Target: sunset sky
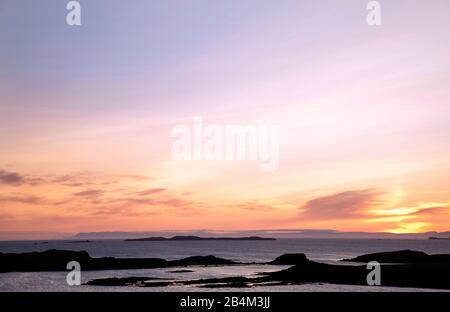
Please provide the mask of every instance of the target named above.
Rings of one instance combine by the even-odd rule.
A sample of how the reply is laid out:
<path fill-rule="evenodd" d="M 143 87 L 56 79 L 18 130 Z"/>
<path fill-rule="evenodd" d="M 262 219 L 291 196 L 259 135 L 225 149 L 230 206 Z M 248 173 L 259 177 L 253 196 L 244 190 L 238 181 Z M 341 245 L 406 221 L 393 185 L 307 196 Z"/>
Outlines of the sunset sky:
<path fill-rule="evenodd" d="M 124 1 L 110 0 L 82 1 L 82 26 L 66 25 L 66 0 L 0 0 L 0 232 L 67 233 L 102 231 L 301 229 L 407 233 L 450 230 L 450 0 L 382 0 L 382 25 L 369 27 L 366 22 L 366 1 L 235 0 L 219 1 L 197 0 Z M 194 116 L 201 116 L 206 124 L 274 124 L 280 126 L 279 170 L 261 173 L 255 161 L 175 161 L 171 159 L 171 129 L 178 124 L 192 125 Z"/>

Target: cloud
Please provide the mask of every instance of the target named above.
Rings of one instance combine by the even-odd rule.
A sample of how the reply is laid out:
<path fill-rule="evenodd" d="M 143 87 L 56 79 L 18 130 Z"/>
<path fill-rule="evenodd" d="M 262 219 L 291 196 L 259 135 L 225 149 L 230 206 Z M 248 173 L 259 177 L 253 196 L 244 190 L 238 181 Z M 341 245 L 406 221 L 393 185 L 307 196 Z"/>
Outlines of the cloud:
<path fill-rule="evenodd" d="M 31 195 L 22 195 L 0 194 L 0 203 L 42 204 L 43 203 L 53 206 L 58 206 L 60 210 L 74 211 L 88 215 L 95 214 L 131 216 L 135 215 L 176 214 L 184 215 L 186 214 L 201 213 L 204 207 L 203 203 L 192 200 L 189 194 L 183 196 L 158 185 L 148 188 L 142 188 L 142 182 L 148 181 L 150 177 L 139 175 L 129 175 L 107 174 L 86 171 L 63 174 L 45 174 L 37 176 L 27 175 L 0 170 L 0 185 L 6 183 L 12 185 L 33 185 L 39 187 L 53 188 L 57 186 L 57 192 L 48 195 L 58 194 L 44 199 Z M 137 183 L 122 183 L 130 181 Z M 46 194 L 47 189 L 41 194 Z M 123 184 L 128 185 L 124 189 Z"/>
<path fill-rule="evenodd" d="M 103 194 L 104 192 L 101 190 L 95 189 L 91 189 L 93 190 L 87 190 L 74 193 L 71 195 L 82 197 L 97 197 Z"/>
<path fill-rule="evenodd" d="M 380 201 L 376 199 L 381 193 L 373 189 L 366 189 L 362 190 L 352 190 L 314 199 L 309 201 L 303 206 L 301 208 L 302 216 L 313 219 L 333 219 L 356 218 L 364 217 L 368 214 L 367 210 L 380 203 Z"/>
<path fill-rule="evenodd" d="M 18 173 L 5 171 L 0 169 L 0 184 L 19 185 L 24 183 L 25 179 L 20 175 Z"/>
<path fill-rule="evenodd" d="M 164 196 L 166 197 L 154 198 L 142 198 L 128 197 L 124 198 L 112 199 L 107 202 L 110 204 L 121 204 L 129 207 L 138 206 L 166 207 L 173 208 L 178 208 L 184 210 L 192 209 L 196 206 L 202 205 L 187 199 L 170 196 Z"/>
<path fill-rule="evenodd" d="M 39 175 L 22 174 L 15 172 L 11 172 L 1 169 L 0 170 L 0 185 L 20 185 L 27 184 L 35 186 L 42 184 L 57 184 L 62 186 L 79 187 L 99 187 L 111 185 L 124 181 L 142 182 L 150 179 L 149 177 L 140 175 L 109 175 L 91 171 L 84 171 L 71 173 L 60 175 L 49 174 Z M 156 189 L 152 191 L 157 191 Z"/>
<path fill-rule="evenodd" d="M 129 174 L 127 175 L 121 175 L 117 176 L 118 178 L 130 180 L 135 181 L 146 181 L 151 179 L 150 177 L 142 175 L 133 175 Z"/>
<path fill-rule="evenodd" d="M 240 204 L 239 203 L 236 207 L 241 209 L 253 211 L 269 211 L 275 209 L 272 206 L 255 201 L 250 201 Z"/>
<path fill-rule="evenodd" d="M 93 183 L 89 181 L 86 181 L 86 179 L 83 175 L 83 177 L 76 175 L 61 175 L 50 179 L 50 182 L 53 183 L 60 184 L 66 186 L 73 186 L 77 187 L 82 186 L 92 185 Z"/>
<path fill-rule="evenodd" d="M 71 197 L 61 199 L 52 204 L 71 208 L 87 214 L 100 215 L 120 215 L 124 216 L 153 215 L 164 213 L 174 213 L 185 214 L 200 213 L 201 208 L 205 206 L 202 203 L 194 201 L 188 198 L 177 195 L 164 188 L 158 187 L 138 191 L 125 188 L 113 191 L 108 190 L 106 191 L 99 189 L 88 189 L 73 193 Z"/>
<path fill-rule="evenodd" d="M 0 195 L 0 203 L 15 203 L 34 204 L 41 203 L 43 199 L 39 197 L 34 195 L 24 194 L 14 194 L 12 195 L 5 195 L 7 196 Z"/>
<path fill-rule="evenodd" d="M 422 215 L 433 215 L 438 214 L 449 213 L 450 211 L 450 207 L 444 207 L 441 206 L 437 207 L 429 207 L 421 209 L 411 214 L 412 215 L 417 215 L 415 216 Z"/>
<path fill-rule="evenodd" d="M 153 195 L 153 194 L 162 192 L 166 190 L 167 189 L 161 188 L 152 188 L 154 189 L 150 189 L 135 193 L 138 195 L 143 196 Z"/>
<path fill-rule="evenodd" d="M 66 186 L 80 187 L 82 186 L 86 187 L 96 185 L 100 185 L 102 186 L 112 184 L 117 182 L 116 176 L 101 176 L 91 172 L 80 172 L 71 174 L 59 175 L 38 175 L 38 176 L 27 174 L 20 174 L 16 172 L 10 172 L 0 169 L 0 184 L 19 185 L 27 184 L 35 186 L 42 184 L 56 184 Z"/>
<path fill-rule="evenodd" d="M 150 216 L 162 214 L 158 211 L 153 211 L 149 210 L 141 211 L 137 211 L 132 207 L 131 207 L 124 205 L 118 205 L 116 206 L 106 206 L 96 207 L 95 209 L 91 209 L 89 212 L 90 215 L 105 215 L 109 216 L 114 215 L 119 215 L 128 217 L 143 216 Z"/>
<path fill-rule="evenodd" d="M 47 178 L 47 183 L 59 184 L 64 186 L 79 187 L 83 187 L 104 186 L 114 184 L 118 180 L 116 176 L 103 175 L 93 172 L 88 172 L 82 171 L 84 172 L 80 172 L 62 175 L 56 176 L 51 176 Z"/>

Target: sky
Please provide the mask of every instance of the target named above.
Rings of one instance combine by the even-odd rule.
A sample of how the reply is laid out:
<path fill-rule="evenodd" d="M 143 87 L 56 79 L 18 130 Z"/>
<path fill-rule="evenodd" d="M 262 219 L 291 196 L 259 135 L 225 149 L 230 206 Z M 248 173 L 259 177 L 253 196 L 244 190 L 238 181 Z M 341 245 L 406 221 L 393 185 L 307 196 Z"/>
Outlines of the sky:
<path fill-rule="evenodd" d="M 323 229 L 346 231 L 409 233 L 450 230 L 450 1 L 381 0 L 381 26 L 367 26 L 367 1 L 285 0 L 210 1 L 204 0 L 126 1 L 112 0 L 81 1 L 81 26 L 67 26 L 65 0 L 0 0 L 0 232 L 9 233 L 70 233 L 103 231 L 234 230 L 283 229 Z M 178 124 L 192 125 L 195 116 L 201 116 L 204 123 L 219 125 L 273 124 L 280 126 L 279 169 L 262 173 L 255 161 L 175 161 L 171 156 L 171 129 Z"/>

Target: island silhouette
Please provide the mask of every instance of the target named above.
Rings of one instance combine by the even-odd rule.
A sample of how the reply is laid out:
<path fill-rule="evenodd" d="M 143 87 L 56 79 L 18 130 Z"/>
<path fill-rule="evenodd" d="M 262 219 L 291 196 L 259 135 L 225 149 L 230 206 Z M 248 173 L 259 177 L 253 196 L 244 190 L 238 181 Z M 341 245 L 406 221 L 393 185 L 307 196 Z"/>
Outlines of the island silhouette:
<path fill-rule="evenodd" d="M 207 240 L 205 241 L 214 240 L 277 240 L 274 238 L 268 238 L 256 236 L 244 237 L 209 237 L 189 236 L 174 236 L 170 238 L 162 237 L 153 237 L 137 238 L 125 239 L 125 241 L 200 241 Z"/>

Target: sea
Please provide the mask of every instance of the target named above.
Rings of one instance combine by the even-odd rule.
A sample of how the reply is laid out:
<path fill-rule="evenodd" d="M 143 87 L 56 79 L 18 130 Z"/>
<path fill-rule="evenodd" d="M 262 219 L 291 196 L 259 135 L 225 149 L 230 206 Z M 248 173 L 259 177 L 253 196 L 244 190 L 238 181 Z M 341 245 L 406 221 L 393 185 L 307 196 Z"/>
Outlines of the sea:
<path fill-rule="evenodd" d="M 407 249 L 425 252 L 429 254 L 450 254 L 450 240 L 402 239 L 288 239 L 245 241 L 145 241 L 106 240 L 84 241 L 57 240 L 43 241 L 0 241 L 0 253 L 18 253 L 36 251 L 44 251 L 50 249 L 86 251 L 93 257 L 142 258 L 162 258 L 171 260 L 200 255 L 211 255 L 241 262 L 268 262 L 285 253 L 304 253 L 310 260 L 334 264 L 344 264 L 339 260 L 369 253 L 391 251 Z M 307 292 L 323 291 L 327 292 L 384 291 L 432 291 L 428 289 L 387 287 L 381 286 L 359 286 L 316 283 L 297 285 L 267 286 L 259 286 L 247 288 L 218 288 L 210 289 L 191 286 L 147 287 L 135 287 L 131 286 L 113 287 L 78 285 L 72 286 L 68 285 L 66 279 L 68 272 L 14 272 L 10 273 L 0 273 L 0 292 L 20 291 L 31 292 L 41 291 L 72 292 L 133 291 L 160 292 L 181 291 L 185 292 L 206 291 L 245 291 L 272 292 L 276 291 Z M 185 280 L 237 276 L 253 277 L 262 272 L 278 271 L 288 266 L 258 265 L 211 266 L 202 266 L 188 267 L 193 272 L 174 272 L 174 268 L 127 270 L 83 271 L 81 266 L 81 277 L 82 283 L 99 278 L 139 276 L 160 278 L 171 280 Z"/>

